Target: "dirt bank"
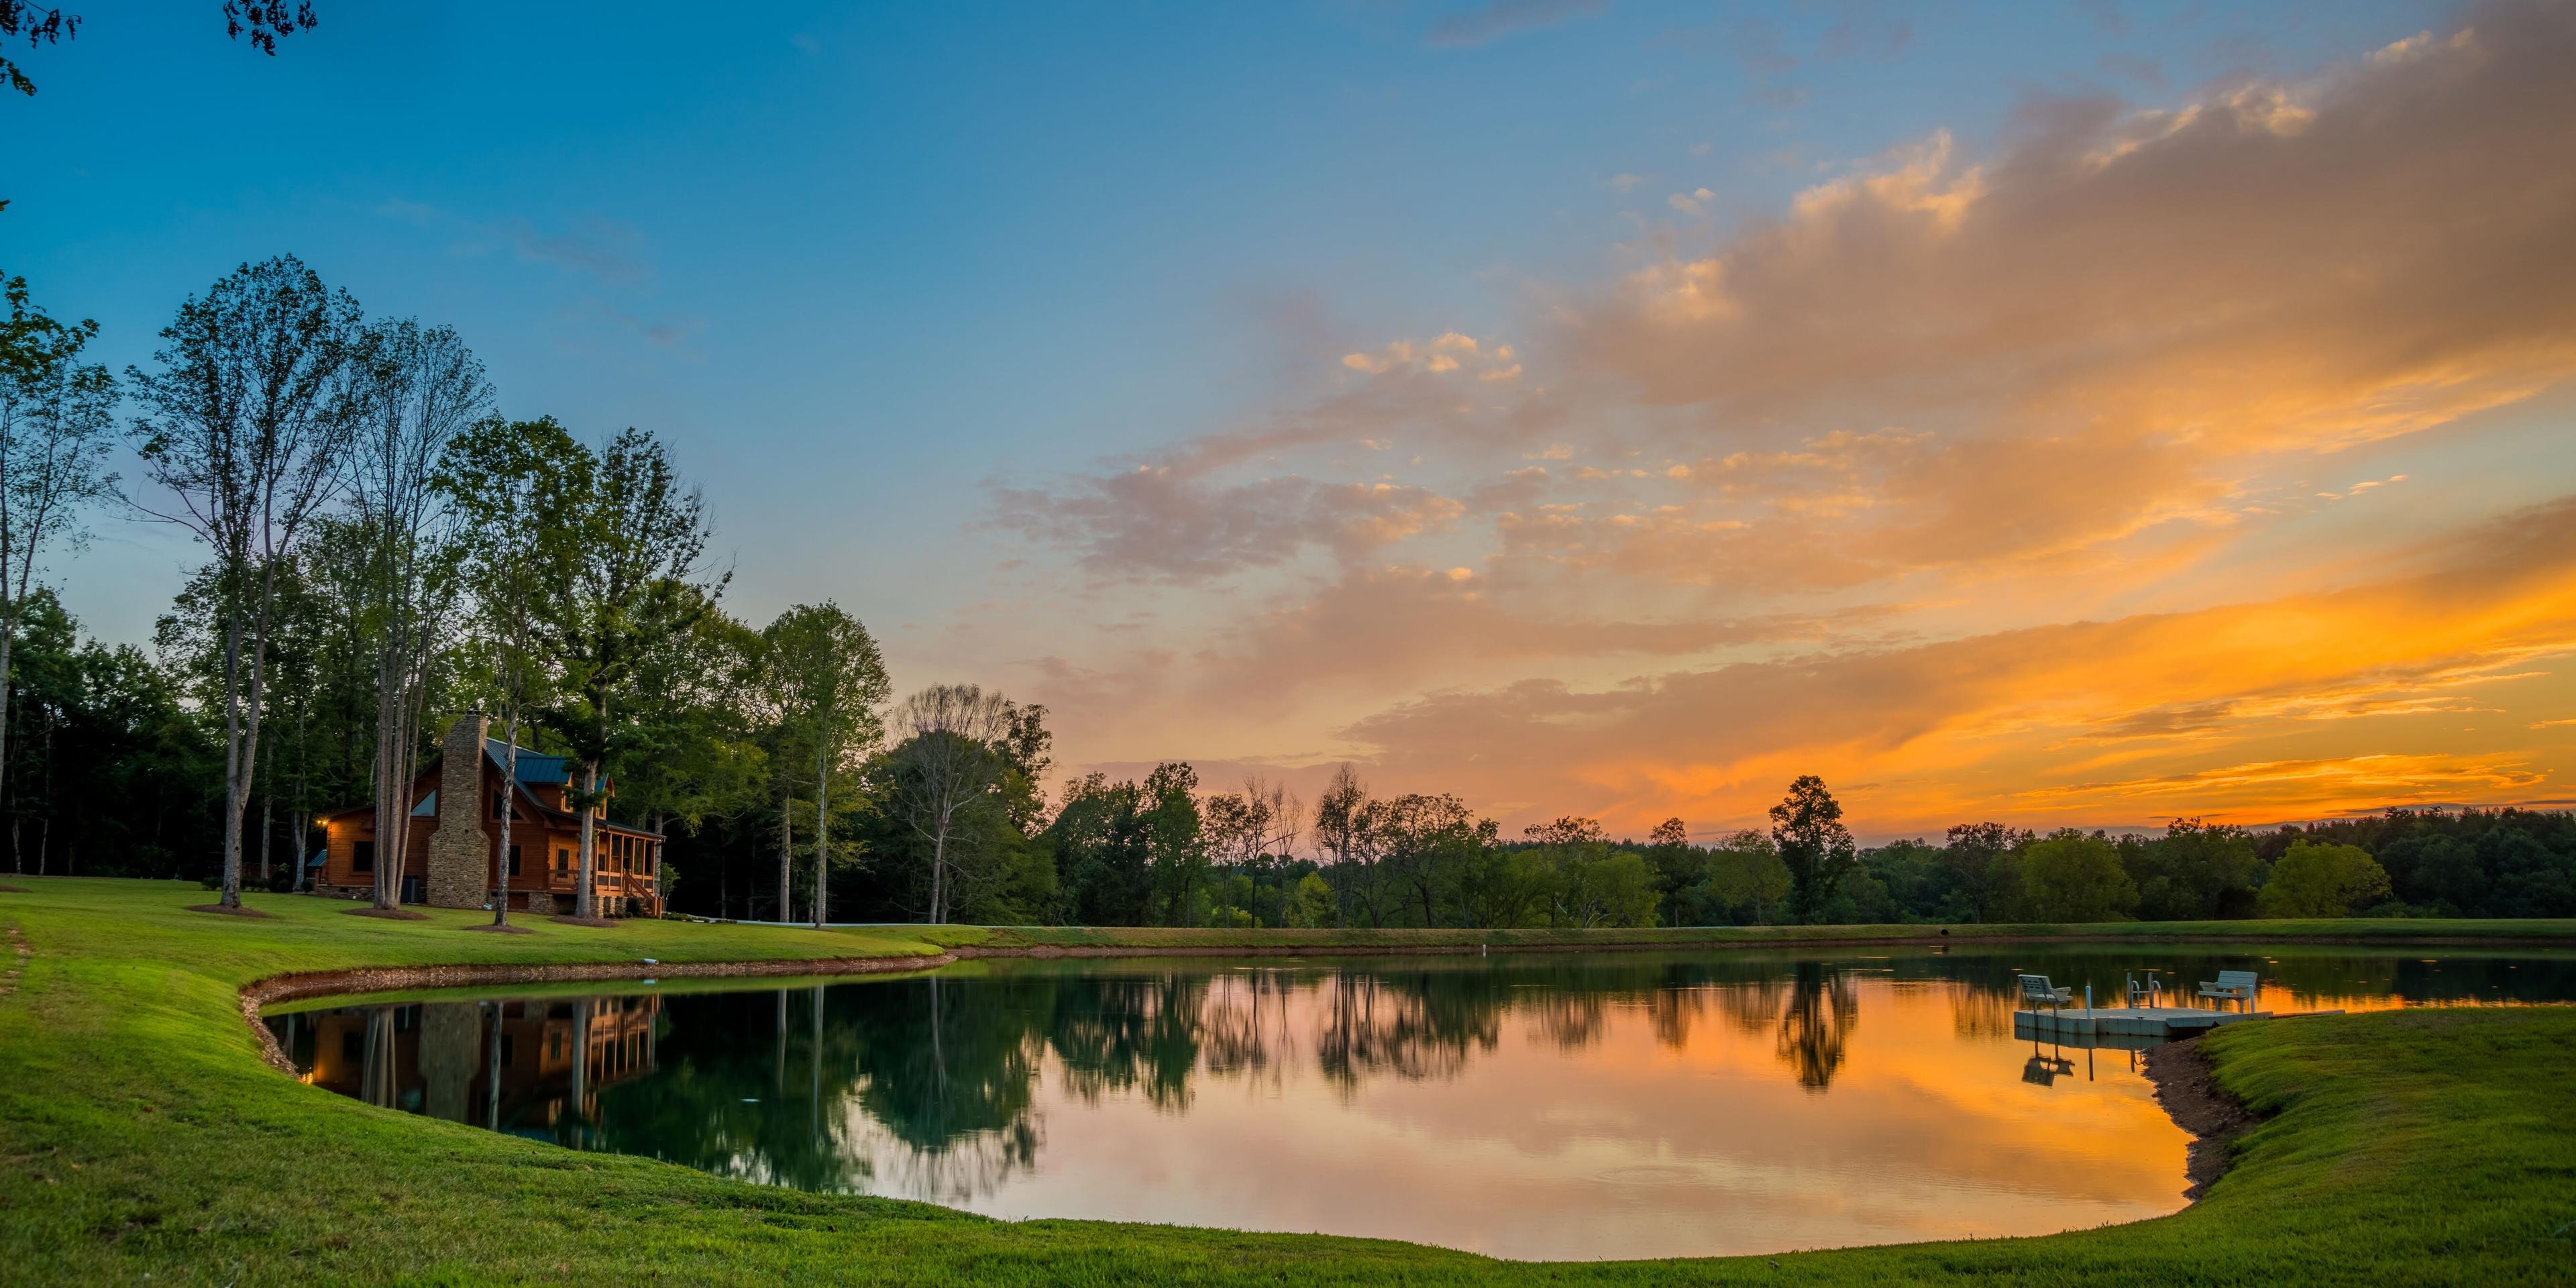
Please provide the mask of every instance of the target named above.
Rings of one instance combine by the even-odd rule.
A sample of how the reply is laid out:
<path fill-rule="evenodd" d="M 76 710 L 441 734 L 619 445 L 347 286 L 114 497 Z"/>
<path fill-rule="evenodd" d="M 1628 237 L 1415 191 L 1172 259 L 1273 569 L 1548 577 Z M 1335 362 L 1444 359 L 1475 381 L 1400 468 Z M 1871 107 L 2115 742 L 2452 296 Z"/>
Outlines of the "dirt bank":
<path fill-rule="evenodd" d="M 2218 1085 L 2210 1063 L 2196 1037 L 2162 1044 L 2145 1052 L 2145 1071 L 2155 1088 L 2155 1096 L 2171 1118 L 2193 1136 L 2187 1154 L 2185 1199 L 2196 1202 L 2231 1165 L 2234 1141 L 2258 1120 L 2244 1105 Z"/>

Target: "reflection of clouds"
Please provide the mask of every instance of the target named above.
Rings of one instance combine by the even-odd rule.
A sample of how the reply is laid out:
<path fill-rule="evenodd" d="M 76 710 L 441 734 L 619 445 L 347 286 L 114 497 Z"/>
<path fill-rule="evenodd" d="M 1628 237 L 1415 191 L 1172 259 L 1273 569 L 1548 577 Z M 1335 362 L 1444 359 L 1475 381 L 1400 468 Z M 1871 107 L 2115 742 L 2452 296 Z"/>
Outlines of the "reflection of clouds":
<path fill-rule="evenodd" d="M 1043 1117 L 1032 1110 L 998 1129 L 962 1133 L 928 1148 L 906 1140 L 856 1104 L 849 1104 L 831 1131 L 833 1150 L 852 1161 L 867 1191 L 963 1205 L 995 1194 L 1014 1176 L 1034 1169 L 1044 1138 Z"/>

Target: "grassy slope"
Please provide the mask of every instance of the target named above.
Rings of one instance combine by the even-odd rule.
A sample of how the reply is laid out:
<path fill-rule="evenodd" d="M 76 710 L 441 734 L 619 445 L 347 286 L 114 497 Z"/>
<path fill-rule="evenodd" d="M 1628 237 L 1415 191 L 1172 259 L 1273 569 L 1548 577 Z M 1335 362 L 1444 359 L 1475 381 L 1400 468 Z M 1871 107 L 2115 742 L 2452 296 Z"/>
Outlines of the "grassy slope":
<path fill-rule="evenodd" d="M 29 894 L 0 894 L 0 923 L 20 926 L 36 955 L 0 1016 L 0 1281 L 250 1282 L 362 1278 L 622 1281 L 1126 1282 L 1850 1282 L 2565 1283 L 2576 1252 L 2567 1223 L 2576 1217 L 2576 1008 L 2397 1013 L 2230 1028 L 2207 1040 L 2226 1085 L 2274 1117 L 2245 1138 L 2238 1168 L 2196 1207 L 2164 1220 L 2066 1235 L 1714 1261 L 1527 1266 L 1397 1243 L 1079 1222 L 1000 1223 L 923 1205 L 768 1190 L 645 1160 L 581 1154 L 360 1104 L 282 1078 L 261 1063 L 233 1001 L 241 983 L 286 969 L 478 961 L 703 960 L 921 952 L 930 945 L 902 934 L 651 924 L 506 937 L 460 933 L 465 913 L 397 923 L 343 916 L 317 900 L 252 896 L 279 919 L 245 921 L 180 911 L 204 893 L 175 885 L 47 880 Z"/>

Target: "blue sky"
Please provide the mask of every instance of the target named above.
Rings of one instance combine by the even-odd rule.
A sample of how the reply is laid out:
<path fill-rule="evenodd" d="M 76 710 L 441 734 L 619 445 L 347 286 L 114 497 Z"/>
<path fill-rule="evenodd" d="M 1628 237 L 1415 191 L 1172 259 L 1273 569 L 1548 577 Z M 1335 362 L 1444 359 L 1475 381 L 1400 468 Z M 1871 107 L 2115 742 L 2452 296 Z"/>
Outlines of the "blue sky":
<path fill-rule="evenodd" d="M 211 3 L 164 0 L 90 12 L 76 42 L 26 56 L 39 96 L 11 102 L 0 260 L 58 314 L 97 318 L 108 362 L 143 362 L 176 303 L 241 261 L 291 250 L 376 312 L 454 325 L 487 362 L 507 414 L 553 414 L 593 438 L 632 424 L 668 437 L 713 502 L 745 617 L 828 596 L 861 613 L 888 643 L 900 684 L 981 677 L 1057 704 L 1074 760 L 1119 764 L 1166 754 L 1303 770 L 1348 753 L 1409 773 L 1377 718 L 1454 690 L 1499 693 L 1530 680 L 1599 693 L 1664 670 L 1923 644 L 2064 619 L 2061 591 L 1964 564 L 1791 602 L 1708 577 L 1574 575 L 1574 555 L 1514 563 L 1531 509 L 1505 469 L 1684 462 L 1784 444 L 1761 423 L 1724 421 L 1724 396 L 1600 352 L 1608 298 L 1679 265 L 1758 262 L 1762 232 L 1810 218 L 1804 200 L 1924 163 L 1962 201 L 2011 183 L 2012 164 L 2099 100 L 2114 133 L 2196 106 L 2302 102 L 2390 60 L 2392 42 L 2487 21 L 2450 6 L 2377 0 L 2322 4 L 1650 4 L 1638 0 L 1131 6 L 543 5 L 487 28 L 492 9 L 321 3 L 322 24 L 267 58 L 225 39 Z M 2193 465 L 2161 509 L 2095 539 L 2164 562 L 2121 583 L 2128 610 L 2213 605 L 2316 578 L 2319 517 L 2248 528 L 2282 488 L 2319 493 L 2407 472 L 2424 495 L 2551 497 L 2565 478 L 2550 377 L 2497 402 L 2446 411 L 2413 436 Z M 1403 508 L 1221 573 L 1116 565 L 1086 490 L 1204 442 L 1388 393 L 1349 361 L 1448 335 L 1516 346 L 1482 389 L 1547 389 L 1439 428 L 1416 406 L 1387 433 L 1244 458 L 1228 488 L 1298 480 L 1297 504 Z M 1171 714 L 1195 690 L 1149 693 L 1132 670 L 1246 655 L 1251 622 L 1294 628 L 1334 593 L 1402 572 L 1514 604 L 1510 631 L 1546 635 L 1574 616 L 1674 628 L 1706 649 L 1427 660 L 1399 681 L 1336 683 L 1298 709 L 1218 730 Z M 106 518 L 92 551 L 56 569 L 74 611 L 109 638 L 141 640 L 195 555 L 176 533 Z M 1832 613 L 1877 624 L 1751 644 L 1710 624 Z M 2001 403 L 1919 412 L 1961 442 Z M 1646 810 L 1660 788 L 1621 779 L 1604 808 Z M 1046 522 L 1013 524 L 1001 487 L 1039 498 Z M 2408 461 L 2445 434 L 2452 476 Z M 1818 515 L 1817 496 L 1781 494 L 1771 514 Z M 1850 431 L 1892 434 L 1911 403 Z"/>
<path fill-rule="evenodd" d="M 90 15 L 78 41 L 31 56 L 41 95 L 16 103 L 0 250 L 58 312 L 99 318 L 113 362 L 141 361 L 178 300 L 244 259 L 292 250 L 377 312 L 454 324 L 486 359 L 510 414 L 553 413 L 594 436 L 631 423 L 670 437 L 707 481 L 756 612 L 820 594 L 915 615 L 984 564 L 982 479 L 1065 469 L 1224 425 L 1274 397 L 1299 353 L 1445 329 L 1484 335 L 1548 282 L 1586 276 L 1670 193 L 1712 189 L 1718 214 L 1769 211 L 1819 173 L 1943 125 L 1970 141 L 1994 136 L 2028 95 L 2110 92 L 2153 101 L 2211 77 L 2343 57 L 2421 24 L 2425 5 L 2229 6 L 1531 5 L 1523 28 L 1506 5 L 757 6 L 736 15 L 694 4 L 546 5 L 487 30 L 489 9 L 335 4 L 272 59 L 227 42 L 202 3 L 169 0 Z M 140 638 L 188 554 L 174 541 L 115 527 L 70 579 L 77 610 L 112 637 Z M 1482 44 L 1439 44 L 1433 33 L 1485 21 L 1495 30 Z"/>

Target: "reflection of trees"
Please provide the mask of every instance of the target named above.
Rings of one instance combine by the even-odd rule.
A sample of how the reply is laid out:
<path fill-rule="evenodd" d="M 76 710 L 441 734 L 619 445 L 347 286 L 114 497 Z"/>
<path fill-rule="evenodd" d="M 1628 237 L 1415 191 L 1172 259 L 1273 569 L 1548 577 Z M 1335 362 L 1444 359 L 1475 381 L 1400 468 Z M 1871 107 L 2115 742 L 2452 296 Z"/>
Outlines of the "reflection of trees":
<path fill-rule="evenodd" d="M 1592 1044 L 1606 1032 L 1608 1021 L 1607 999 L 1598 991 L 1566 991 L 1551 988 L 1539 991 L 1524 1004 L 1531 1016 L 1535 1032 L 1561 1050 L 1574 1051 Z"/>
<path fill-rule="evenodd" d="M 1261 970 L 1229 973 L 1212 979 L 1203 1007 L 1202 1022 L 1205 1070 L 1212 1078 L 1266 1076 L 1274 1086 L 1280 1081 L 1296 1044 L 1290 1029 L 1289 1003 L 1294 979 L 1286 970 Z"/>
<path fill-rule="evenodd" d="M 2019 1004 L 2019 993 L 2003 991 L 1983 982 L 1944 981 L 1943 992 L 1948 1000 L 1955 1032 L 1966 1037 L 2013 1037 L 2013 1015 Z"/>
<path fill-rule="evenodd" d="M 1174 973 L 1152 977 L 1068 978 L 1054 980 L 1052 1018 L 1043 1030 L 1063 1069 L 1068 1089 L 1087 1104 L 1097 1102 L 1103 1092 L 1142 1087 L 1149 1102 L 1164 1110 L 1186 1109 L 1190 1094 L 1188 1076 L 1198 1059 L 1202 1035 L 1201 1014 L 1208 983 L 1206 976 Z"/>
<path fill-rule="evenodd" d="M 1390 1073 L 1409 1079 L 1454 1076 L 1463 1068 L 1470 1049 L 1490 1051 L 1499 1043 L 1499 1019 L 1506 1000 L 1491 974 L 1427 972 L 1400 977 L 1337 971 L 1324 983 L 1321 1025 L 1315 1044 L 1320 1072 L 1348 1094 L 1369 1074 Z"/>
<path fill-rule="evenodd" d="M 1787 1007 L 1781 1022 L 1776 1050 L 1779 1056 L 1796 1070 L 1800 1084 L 1813 1091 L 1825 1091 L 1845 1059 L 1848 1037 L 1857 1024 L 1857 995 L 1844 974 L 1812 961 L 1797 964 Z"/>

